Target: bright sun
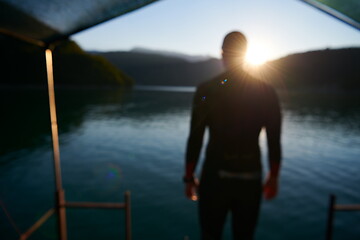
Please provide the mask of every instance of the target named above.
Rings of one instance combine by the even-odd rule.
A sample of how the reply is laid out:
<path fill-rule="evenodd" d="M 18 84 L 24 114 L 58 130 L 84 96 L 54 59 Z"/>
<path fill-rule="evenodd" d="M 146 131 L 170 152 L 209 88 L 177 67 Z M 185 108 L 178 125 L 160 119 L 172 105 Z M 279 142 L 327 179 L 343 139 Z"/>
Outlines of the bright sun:
<path fill-rule="evenodd" d="M 248 64 L 255 66 L 258 66 L 263 64 L 267 61 L 269 60 L 269 54 L 267 50 L 263 46 L 259 45 L 250 45 L 248 48 L 246 55 L 245 60 Z"/>

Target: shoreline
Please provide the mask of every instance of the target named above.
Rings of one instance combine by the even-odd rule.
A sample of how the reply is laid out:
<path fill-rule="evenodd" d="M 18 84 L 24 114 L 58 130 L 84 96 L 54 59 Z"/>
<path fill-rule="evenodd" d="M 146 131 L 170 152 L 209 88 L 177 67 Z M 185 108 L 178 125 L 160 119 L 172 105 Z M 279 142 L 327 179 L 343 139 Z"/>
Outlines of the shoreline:
<path fill-rule="evenodd" d="M 55 85 L 55 90 L 127 90 L 150 91 L 158 91 L 181 92 L 186 92 L 191 93 L 196 91 L 196 86 L 190 86 L 168 85 L 139 85 L 135 84 L 130 86 L 106 85 Z M 306 95 L 306 94 L 313 95 L 315 94 L 320 95 L 347 95 L 351 96 L 356 95 L 360 96 L 360 89 L 347 89 L 325 88 L 308 88 L 292 89 L 278 88 L 274 87 L 277 93 L 281 95 L 293 94 Z M 32 84 L 27 84 L 15 85 L 8 84 L 0 85 L 0 90 L 40 90 L 47 89 L 47 85 L 45 82 L 44 85 Z"/>

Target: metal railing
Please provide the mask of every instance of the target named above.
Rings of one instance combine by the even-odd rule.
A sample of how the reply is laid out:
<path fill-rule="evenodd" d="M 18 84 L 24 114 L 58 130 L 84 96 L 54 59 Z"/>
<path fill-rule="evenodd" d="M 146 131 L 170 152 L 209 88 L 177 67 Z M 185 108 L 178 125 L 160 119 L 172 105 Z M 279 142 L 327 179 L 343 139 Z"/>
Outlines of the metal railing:
<path fill-rule="evenodd" d="M 125 193 L 125 203 L 107 203 L 85 202 L 67 202 L 65 199 L 65 195 L 62 183 L 61 167 L 59 142 L 56 107 L 55 98 L 54 82 L 53 63 L 53 50 L 56 44 L 60 42 L 55 42 L 50 45 L 42 41 L 32 39 L 27 37 L 4 29 L 0 29 L 0 33 L 22 41 L 30 43 L 40 47 L 44 48 L 45 52 L 46 65 L 48 92 L 51 125 L 52 145 L 53 154 L 56 200 L 55 207 L 49 210 L 24 233 L 21 233 L 0 199 L 0 206 L 4 211 L 11 224 L 20 236 L 20 240 L 25 240 L 54 214 L 57 215 L 59 234 L 59 240 L 67 240 L 66 212 L 66 208 L 91 208 L 114 209 L 125 209 L 126 240 L 131 240 L 131 215 L 130 192 Z"/>
<path fill-rule="evenodd" d="M 112 209 L 125 209 L 125 240 L 131 240 L 131 196 L 129 190 L 123 195 L 125 196 L 124 203 L 111 203 L 89 202 L 67 202 L 65 201 L 63 205 L 59 205 L 58 208 L 63 208 L 65 212 L 65 208 L 89 208 Z M 58 209 L 53 208 L 49 210 L 37 221 L 24 233 L 21 234 L 19 240 L 24 240 L 28 239 L 31 235 L 33 233 L 45 223 L 52 215 L 58 211 Z M 63 227 L 58 230 L 65 231 L 58 234 L 64 238 L 67 238 L 67 232 L 66 227 Z M 65 217 L 62 224 L 66 225 L 66 217 Z"/>
<path fill-rule="evenodd" d="M 0 204 L 11 224 L 20 236 L 19 240 L 26 240 L 54 214 L 57 215 L 57 221 L 59 237 L 60 240 L 67 240 L 66 208 L 90 208 L 113 209 L 125 209 L 125 240 L 131 240 L 131 196 L 129 191 L 125 192 L 125 199 L 124 203 L 110 203 L 88 202 L 67 202 L 65 199 L 65 195 L 62 183 L 59 142 L 55 97 L 54 85 L 53 62 L 52 50 L 55 46 L 47 46 L 45 52 L 47 76 L 48 88 L 49 104 L 51 125 L 54 171 L 56 194 L 55 198 L 56 200 L 55 207 L 49 210 L 24 233 L 21 233 L 2 202 L 0 200 Z M 40 44 L 39 46 L 44 46 Z"/>
<path fill-rule="evenodd" d="M 340 204 L 336 204 L 336 196 L 334 195 L 330 195 L 329 200 L 328 215 L 326 231 L 326 240 L 332 240 L 333 231 L 333 227 L 334 217 L 335 211 L 360 211 L 360 204 L 354 204 L 348 205 Z"/>

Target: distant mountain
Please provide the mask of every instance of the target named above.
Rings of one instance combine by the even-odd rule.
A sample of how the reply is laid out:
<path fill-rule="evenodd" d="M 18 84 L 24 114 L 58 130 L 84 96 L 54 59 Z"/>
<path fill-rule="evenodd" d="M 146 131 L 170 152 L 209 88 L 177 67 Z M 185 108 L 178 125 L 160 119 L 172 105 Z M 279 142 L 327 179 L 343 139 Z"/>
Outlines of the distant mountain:
<path fill-rule="evenodd" d="M 222 62 L 220 60 L 212 58 L 206 58 L 205 60 L 195 61 L 188 61 L 187 59 L 192 57 L 185 55 L 152 51 L 137 50 L 135 51 L 101 52 L 97 52 L 96 54 L 104 57 L 131 77 L 135 79 L 136 84 L 143 85 L 164 85 L 187 86 L 192 86 L 204 81 L 214 76 L 223 70 Z"/>
<path fill-rule="evenodd" d="M 152 54 L 156 54 L 170 57 L 174 57 L 183 59 L 190 62 L 196 62 L 203 61 L 207 60 L 211 58 L 210 56 L 200 55 L 190 55 L 182 53 L 170 51 L 160 50 L 156 50 L 139 47 L 135 47 L 129 52 L 143 53 Z"/>
<path fill-rule="evenodd" d="M 53 50 L 54 76 L 56 85 L 99 86 L 115 85 L 118 86 L 127 86 L 132 85 L 133 80 L 126 75 L 103 57 L 89 54 L 85 52 L 73 41 L 63 41 Z M 0 36 L 0 59 L 1 73 L 0 84 L 5 85 L 46 85 L 46 70 L 44 49 L 37 46 L 3 36 Z"/>
<path fill-rule="evenodd" d="M 328 90 L 351 89 L 360 89 L 360 48 L 347 48 L 343 49 L 329 49 L 293 54 L 267 63 L 263 66 L 255 70 L 250 70 L 252 74 L 267 81 L 280 88 L 297 89 L 321 89 Z M 109 60 L 109 61 L 135 79 L 136 84 L 145 85 L 163 85 L 186 86 L 194 86 L 221 73 L 224 69 L 221 60 L 212 58 L 204 59 L 197 61 L 189 61 L 180 54 L 169 54 L 165 52 L 140 49 L 139 50 L 116 52 L 100 52 L 96 53 Z"/>

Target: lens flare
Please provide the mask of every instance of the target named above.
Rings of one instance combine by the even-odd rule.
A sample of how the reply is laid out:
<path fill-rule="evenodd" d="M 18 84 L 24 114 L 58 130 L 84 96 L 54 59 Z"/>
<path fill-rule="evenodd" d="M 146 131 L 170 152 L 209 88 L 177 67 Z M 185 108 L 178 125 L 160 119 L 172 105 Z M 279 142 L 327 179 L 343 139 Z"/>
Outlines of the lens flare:
<path fill-rule="evenodd" d="M 108 179 L 120 178 L 121 176 L 121 168 L 119 167 L 114 164 L 110 163 L 108 166 L 106 177 Z"/>
<path fill-rule="evenodd" d="M 227 81 L 229 80 L 225 79 L 221 81 L 221 83 L 223 86 L 226 82 L 227 84 Z"/>

